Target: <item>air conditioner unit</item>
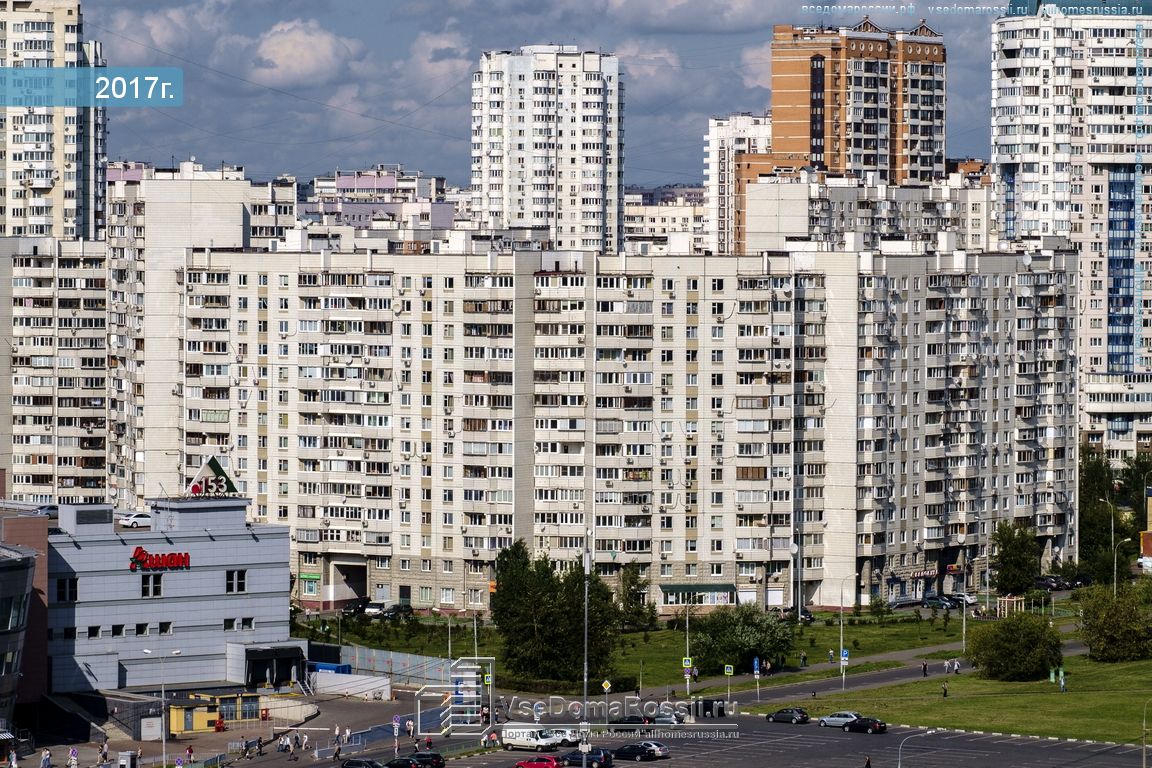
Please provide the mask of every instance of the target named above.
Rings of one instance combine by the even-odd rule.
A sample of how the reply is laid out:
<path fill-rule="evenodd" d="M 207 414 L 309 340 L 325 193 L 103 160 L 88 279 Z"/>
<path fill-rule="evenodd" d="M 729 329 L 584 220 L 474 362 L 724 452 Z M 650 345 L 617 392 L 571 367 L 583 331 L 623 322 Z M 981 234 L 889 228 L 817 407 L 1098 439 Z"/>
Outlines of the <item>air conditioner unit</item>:
<path fill-rule="evenodd" d="M 684 459 L 684 463 L 686 464 L 690 464 L 692 462 L 692 458 L 690 457 L 685 457 Z"/>
<path fill-rule="evenodd" d="M 737 551 L 736 555 L 736 559 L 741 561 L 744 557 L 743 553 Z"/>
<path fill-rule="evenodd" d="M 624 390 L 627 394 L 632 392 L 632 387 L 628 385 L 624 386 Z"/>
<path fill-rule="evenodd" d="M 366 520 L 362 520 L 362 526 L 363 528 L 367 528 L 369 526 L 369 522 Z"/>
<path fill-rule="evenodd" d="M 626 459 L 626 464 L 629 465 L 633 465 L 634 463 L 634 459 L 630 458 Z"/>
<path fill-rule="evenodd" d="M 326 527 L 330 526 L 331 524 L 331 520 L 327 518 L 322 519 L 322 524 Z"/>
<path fill-rule="evenodd" d="M 634 296 L 634 291 L 630 289 L 626 291 L 626 296 L 630 297 Z"/>
<path fill-rule="evenodd" d="M 479 556 L 479 550 L 477 549 L 472 549 L 471 552 L 472 556 L 475 557 Z"/>
<path fill-rule="evenodd" d="M 718 433 L 714 435 L 714 441 L 717 442 L 723 442 L 724 440 L 724 435 Z"/>
<path fill-rule="evenodd" d="M 667 553 L 660 553 L 660 559 L 662 560 L 666 560 L 669 558 L 668 557 Z"/>
<path fill-rule="evenodd" d="M 723 324 L 725 321 L 725 317 L 720 315 L 716 315 L 718 316 L 715 316 L 715 321 L 720 324 Z"/>
<path fill-rule="evenodd" d="M 605 486 L 609 488 L 614 487 L 614 482 L 610 480 L 605 482 Z"/>

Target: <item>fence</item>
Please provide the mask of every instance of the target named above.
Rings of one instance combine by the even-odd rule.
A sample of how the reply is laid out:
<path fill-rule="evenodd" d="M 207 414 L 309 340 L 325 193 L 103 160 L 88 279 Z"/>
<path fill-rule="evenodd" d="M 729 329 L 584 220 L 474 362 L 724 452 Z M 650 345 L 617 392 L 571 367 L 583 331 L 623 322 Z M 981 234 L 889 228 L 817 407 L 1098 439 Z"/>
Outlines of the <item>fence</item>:
<path fill-rule="evenodd" d="M 384 675 L 390 677 L 393 685 L 405 685 L 409 686 L 449 682 L 451 660 L 447 659 L 357 646 L 342 646 L 340 650 L 341 662 L 351 664 L 354 672 L 363 675 Z"/>

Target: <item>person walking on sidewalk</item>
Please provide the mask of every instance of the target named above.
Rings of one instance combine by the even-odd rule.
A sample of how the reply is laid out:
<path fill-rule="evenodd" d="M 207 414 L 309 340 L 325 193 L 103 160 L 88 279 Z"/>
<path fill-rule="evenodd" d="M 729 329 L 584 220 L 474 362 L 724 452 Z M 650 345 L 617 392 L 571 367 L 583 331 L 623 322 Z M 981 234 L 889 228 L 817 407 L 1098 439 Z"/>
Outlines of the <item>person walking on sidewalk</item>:
<path fill-rule="evenodd" d="M 339 762 L 341 758 L 341 746 L 338 740 L 333 753 L 332 760 L 334 762 Z"/>
<path fill-rule="evenodd" d="M 922 673 L 924 678 L 928 678 L 928 664 L 925 660 L 922 664 Z"/>
<path fill-rule="evenodd" d="M 46 747 L 42 750 L 41 757 L 40 768 L 51 768 L 51 751 Z"/>
<path fill-rule="evenodd" d="M 946 679 L 942 684 L 942 688 L 943 698 L 948 698 L 948 683 Z"/>
<path fill-rule="evenodd" d="M 186 748 L 186 762 L 188 766 L 195 762 L 194 755 L 194 750 L 191 744 Z"/>

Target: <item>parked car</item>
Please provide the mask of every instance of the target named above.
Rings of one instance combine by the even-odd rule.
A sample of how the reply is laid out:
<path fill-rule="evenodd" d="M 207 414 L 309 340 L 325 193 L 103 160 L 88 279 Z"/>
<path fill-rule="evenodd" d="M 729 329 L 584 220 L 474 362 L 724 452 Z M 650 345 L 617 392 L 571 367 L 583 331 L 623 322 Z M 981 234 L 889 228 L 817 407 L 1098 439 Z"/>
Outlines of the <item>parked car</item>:
<path fill-rule="evenodd" d="M 581 742 L 581 731 L 577 728 L 555 728 L 551 730 L 552 735 L 559 739 L 559 747 L 566 748 L 576 746 Z"/>
<path fill-rule="evenodd" d="M 921 603 L 922 607 L 927 608 L 936 608 L 940 610 L 954 610 L 959 606 L 951 600 L 941 595 L 932 595 L 924 597 Z"/>
<path fill-rule="evenodd" d="M 670 758 L 670 751 L 668 747 L 660 742 L 652 741 L 644 741 L 639 743 L 646 748 L 657 758 Z"/>
<path fill-rule="evenodd" d="M 951 600 L 959 604 L 968 605 L 974 605 L 978 603 L 978 600 L 976 596 L 969 593 L 965 593 L 952 593 L 945 596 Z"/>
<path fill-rule="evenodd" d="M 550 755 L 535 755 L 519 761 L 515 764 L 515 768 L 558 768 L 564 764 L 557 758 Z"/>
<path fill-rule="evenodd" d="M 58 505 L 42 505 L 35 510 L 33 514 L 48 517 L 54 519 L 58 519 Z"/>
<path fill-rule="evenodd" d="M 445 760 L 441 754 L 437 752 L 427 751 L 418 751 L 408 756 L 422 766 L 422 768 L 444 768 L 445 764 Z"/>
<path fill-rule="evenodd" d="M 1040 590 L 1050 591 L 1055 591 L 1059 588 L 1057 583 L 1053 577 L 1045 576 L 1035 578 L 1034 583 L 1034 588 Z"/>
<path fill-rule="evenodd" d="M 818 721 L 818 725 L 822 727 L 828 726 L 831 727 L 841 727 L 861 717 L 860 713 L 852 711 L 838 711 L 822 717 Z"/>
<path fill-rule="evenodd" d="M 381 767 L 383 768 L 420 768 L 419 763 L 410 757 L 397 757 L 390 760 Z M 364 761 L 367 762 L 374 762 L 372 761 Z"/>
<path fill-rule="evenodd" d="M 587 754 L 587 766 L 590 768 L 610 768 L 613 764 L 613 756 L 611 751 L 600 747 L 592 747 Z M 583 766 L 582 753 L 578 750 L 564 754 L 561 758 L 565 766 Z"/>
<path fill-rule="evenodd" d="M 801 708 L 795 707 L 788 707 L 766 715 L 767 722 L 789 722 L 793 724 L 798 724 L 807 723 L 811 720 L 807 711 Z"/>
<path fill-rule="evenodd" d="M 615 719 L 609 721 L 609 730 L 618 731 L 629 731 L 642 730 L 644 725 L 648 724 L 648 719 L 638 715 L 630 715 Z"/>
<path fill-rule="evenodd" d="M 617 748 L 613 753 L 614 759 L 623 761 L 626 760 L 634 761 L 655 760 L 656 758 L 648 748 L 638 743 L 627 744 Z"/>
<path fill-rule="evenodd" d="M 354 616 L 364 614 L 366 608 L 370 603 L 369 598 L 364 597 L 357 598 L 343 605 L 340 610 L 344 616 Z"/>
<path fill-rule="evenodd" d="M 377 761 L 365 758 L 354 758 L 346 760 L 341 763 L 341 768 L 383 768 L 383 766 Z"/>
<path fill-rule="evenodd" d="M 859 717 L 843 725 L 844 732 L 861 732 L 870 734 L 877 733 L 885 733 L 887 730 L 887 724 L 883 721 L 870 717 Z"/>
<path fill-rule="evenodd" d="M 384 603 L 374 602 L 368 602 L 365 606 L 362 612 L 365 615 L 371 617 L 381 617 L 388 609 Z"/>
<path fill-rule="evenodd" d="M 390 620 L 402 618 L 413 615 L 414 611 L 411 605 L 405 604 L 395 604 L 380 614 L 380 618 L 384 620 Z"/>
<path fill-rule="evenodd" d="M 151 527 L 152 523 L 152 517 L 150 514 L 141 512 L 134 512 L 121 518 L 117 521 L 121 526 L 130 528 Z"/>
<path fill-rule="evenodd" d="M 1072 585 L 1075 588 L 1090 586 L 1093 584 L 1093 580 L 1091 576 L 1087 574 L 1078 574 L 1074 577 Z"/>
<path fill-rule="evenodd" d="M 661 714 L 650 719 L 651 724 L 656 726 L 673 727 L 679 726 L 683 723 L 683 719 L 672 714 Z"/>
<path fill-rule="evenodd" d="M 916 608 L 921 606 L 921 600 L 914 597 L 900 597 L 892 599 L 888 603 L 889 609 L 896 610 L 910 608 Z"/>

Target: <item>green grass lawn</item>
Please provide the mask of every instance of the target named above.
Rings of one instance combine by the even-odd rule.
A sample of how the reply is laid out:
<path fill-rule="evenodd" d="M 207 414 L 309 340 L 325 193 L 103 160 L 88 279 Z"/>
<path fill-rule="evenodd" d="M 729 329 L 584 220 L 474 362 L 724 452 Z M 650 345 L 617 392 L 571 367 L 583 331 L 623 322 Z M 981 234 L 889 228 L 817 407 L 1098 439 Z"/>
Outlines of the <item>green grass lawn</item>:
<path fill-rule="evenodd" d="M 841 709 L 851 709 L 892 722 L 922 726 L 1139 743 L 1144 702 L 1152 697 L 1152 661 L 1101 665 L 1079 656 L 1065 659 L 1068 693 L 1060 694 L 1058 684 L 1049 682 L 1007 683 L 985 680 L 966 669 L 961 675 L 948 675 L 949 698 L 942 698 L 943 674 L 933 669 L 931 677 L 904 684 L 840 695 L 822 695 L 817 703 L 810 699 L 776 700 L 754 707 L 752 711 L 765 712 L 784 706 L 803 706 L 815 717 Z"/>
<path fill-rule="evenodd" d="M 840 673 L 839 667 L 826 664 L 810 667 L 804 671 L 777 677 L 765 676 L 760 681 L 760 690 L 764 696 L 770 696 L 773 687 L 808 681 L 839 677 Z M 847 669 L 847 678 L 864 673 L 896 668 L 906 666 L 900 661 L 883 661 L 881 662 L 868 662 L 850 665 Z M 701 688 L 693 686 L 692 694 L 702 696 L 724 694 L 729 690 L 727 685 L 720 685 Z M 731 691 L 735 692 L 756 690 L 756 681 L 741 680 L 732 684 Z"/>

